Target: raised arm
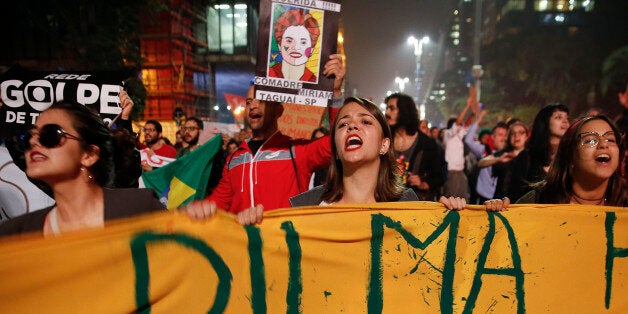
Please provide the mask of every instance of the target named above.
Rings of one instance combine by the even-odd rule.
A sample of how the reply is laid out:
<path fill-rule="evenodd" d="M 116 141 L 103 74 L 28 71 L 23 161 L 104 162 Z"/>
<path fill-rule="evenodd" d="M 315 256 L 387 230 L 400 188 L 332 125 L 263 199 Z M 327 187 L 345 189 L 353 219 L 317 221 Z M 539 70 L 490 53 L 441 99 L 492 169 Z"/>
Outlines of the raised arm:
<path fill-rule="evenodd" d="M 471 105 L 471 104 L 468 100 L 464 108 L 463 109 L 459 114 L 456 121 L 456 125 L 462 125 L 462 123 L 465 117 L 467 112 Z"/>
<path fill-rule="evenodd" d="M 323 75 L 328 76 L 334 76 L 333 99 L 331 108 L 329 108 L 329 117 L 330 123 L 333 123 L 338 110 L 342 106 L 343 100 L 342 86 L 346 72 L 341 54 L 332 54 L 330 58 L 326 63 L 324 67 Z"/>
<path fill-rule="evenodd" d="M 475 140 L 475 137 L 478 133 L 479 126 L 481 122 L 483 117 L 486 113 L 486 110 L 482 110 L 479 114 L 476 120 L 469 128 L 464 140 L 470 149 L 477 158 L 482 158 L 485 148 L 485 146 L 479 142 Z"/>

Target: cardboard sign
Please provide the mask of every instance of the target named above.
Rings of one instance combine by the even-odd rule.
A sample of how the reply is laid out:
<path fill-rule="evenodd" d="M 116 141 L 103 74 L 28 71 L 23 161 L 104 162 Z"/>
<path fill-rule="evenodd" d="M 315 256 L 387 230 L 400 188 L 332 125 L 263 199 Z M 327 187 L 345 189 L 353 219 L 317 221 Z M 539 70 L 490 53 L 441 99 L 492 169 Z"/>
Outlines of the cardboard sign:
<path fill-rule="evenodd" d="M 338 1 L 267 0 L 260 3 L 260 17 L 255 84 L 255 98 L 266 101 L 273 101 L 325 107 L 333 96 L 333 78 L 329 78 L 322 75 L 324 65 L 332 54 L 336 52 L 338 27 L 341 6 Z"/>
<path fill-rule="evenodd" d="M 296 104 L 290 104 L 284 103 L 284 114 L 279 118 L 278 123 L 279 130 L 284 134 L 296 138 L 310 139 L 313 131 L 320 126 L 322 115 L 326 109 L 322 107 L 308 106 L 304 106 Z"/>

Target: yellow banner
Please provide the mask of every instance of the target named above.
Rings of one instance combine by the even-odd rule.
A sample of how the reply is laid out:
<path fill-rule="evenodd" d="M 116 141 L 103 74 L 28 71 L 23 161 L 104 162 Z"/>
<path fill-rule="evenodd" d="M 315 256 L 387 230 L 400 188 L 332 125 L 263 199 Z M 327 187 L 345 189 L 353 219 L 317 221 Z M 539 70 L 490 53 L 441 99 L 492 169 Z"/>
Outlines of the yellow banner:
<path fill-rule="evenodd" d="M 628 306 L 628 212 L 623 208 L 565 205 L 513 205 L 509 211 L 501 213 L 467 210 L 459 212 L 444 210 L 441 204 L 425 202 L 372 204 L 367 207 L 341 206 L 286 209 L 267 213 L 261 226 L 239 226 L 232 215 L 221 213 L 205 223 L 192 222 L 182 214 L 165 212 L 112 223 L 102 230 L 92 230 L 50 239 L 0 239 L 0 313 L 223 313 L 399 313 L 405 310 L 420 313 L 540 313 L 627 313 Z"/>

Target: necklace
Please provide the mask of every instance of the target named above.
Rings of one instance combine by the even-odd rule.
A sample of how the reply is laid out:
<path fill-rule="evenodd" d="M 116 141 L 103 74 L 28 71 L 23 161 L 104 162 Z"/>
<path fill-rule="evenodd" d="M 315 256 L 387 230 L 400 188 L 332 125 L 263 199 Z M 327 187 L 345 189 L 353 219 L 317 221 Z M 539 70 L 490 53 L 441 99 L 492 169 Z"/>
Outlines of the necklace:
<path fill-rule="evenodd" d="M 55 206 L 50 212 L 48 218 L 49 216 L 49 221 L 52 232 L 54 235 L 58 235 L 61 233 L 60 230 L 58 222 L 57 211 L 57 207 Z"/>
<path fill-rule="evenodd" d="M 583 201 L 590 202 L 597 201 L 597 203 L 592 205 L 604 205 L 606 202 L 606 198 L 604 197 L 597 199 L 587 199 L 580 197 L 574 193 L 572 195 L 573 200 L 577 203 L 580 204 L 584 204 L 580 201 Z"/>

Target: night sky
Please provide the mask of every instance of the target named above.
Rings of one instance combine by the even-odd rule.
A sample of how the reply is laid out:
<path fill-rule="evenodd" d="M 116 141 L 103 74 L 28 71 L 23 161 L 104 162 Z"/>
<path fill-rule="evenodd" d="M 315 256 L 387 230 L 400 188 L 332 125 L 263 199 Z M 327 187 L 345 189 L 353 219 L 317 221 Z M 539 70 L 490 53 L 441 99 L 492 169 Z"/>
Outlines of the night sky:
<path fill-rule="evenodd" d="M 440 32 L 447 31 L 449 19 L 454 9 L 454 0 L 393 0 L 389 1 L 373 0 L 341 0 L 342 16 L 345 33 L 345 52 L 347 59 L 346 94 L 350 96 L 355 88 L 357 96 L 372 99 L 377 103 L 381 102 L 385 96 L 387 90 L 397 90 L 399 86 L 394 83 L 395 76 L 408 77 L 412 80 L 414 76 L 415 64 L 414 50 L 407 40 L 410 35 L 420 38 L 426 35 L 430 37 L 432 45 L 437 41 Z M 412 86 L 406 86 L 406 93 L 412 94 Z M 426 52 L 429 46 L 424 46 Z"/>

